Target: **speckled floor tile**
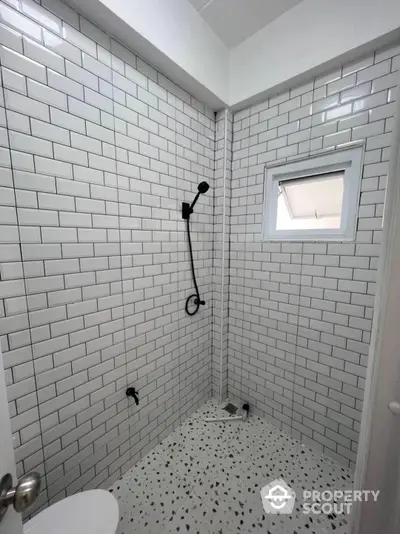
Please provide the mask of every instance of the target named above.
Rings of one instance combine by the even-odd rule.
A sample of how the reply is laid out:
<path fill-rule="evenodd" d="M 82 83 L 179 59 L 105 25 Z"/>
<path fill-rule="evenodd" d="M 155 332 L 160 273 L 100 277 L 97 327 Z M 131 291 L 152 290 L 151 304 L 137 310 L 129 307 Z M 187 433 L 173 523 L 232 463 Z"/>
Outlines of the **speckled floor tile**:
<path fill-rule="evenodd" d="M 186 482 L 175 474 L 166 464 L 164 460 L 153 450 L 133 468 L 125 474 L 123 478 L 116 482 L 110 490 L 118 500 L 121 518 L 118 533 L 127 534 L 131 532 L 158 532 L 157 528 L 162 528 L 167 519 L 182 506 L 190 493 L 190 488 Z"/>
<path fill-rule="evenodd" d="M 186 502 L 166 525 L 166 532 L 170 533 L 214 534 L 218 533 L 223 534 L 228 534 L 235 531 L 234 522 L 234 514 L 227 515 L 206 505 L 200 498 L 193 493 Z"/>
<path fill-rule="evenodd" d="M 347 534 L 347 516 L 305 515 L 302 511 L 302 490 L 352 489 L 352 475 L 351 471 L 303 445 L 265 420 L 251 415 L 246 421 L 222 423 L 207 423 L 204 418 L 228 416 L 216 400 L 212 399 L 205 404 L 117 482 L 110 489 L 119 501 L 121 519 L 117 534 L 159 534 L 164 533 L 225 534 L 230 533 L 259 534 Z M 277 478 L 282 478 L 297 494 L 295 509 L 291 515 L 271 515 L 264 512 L 260 495 L 261 488 Z"/>

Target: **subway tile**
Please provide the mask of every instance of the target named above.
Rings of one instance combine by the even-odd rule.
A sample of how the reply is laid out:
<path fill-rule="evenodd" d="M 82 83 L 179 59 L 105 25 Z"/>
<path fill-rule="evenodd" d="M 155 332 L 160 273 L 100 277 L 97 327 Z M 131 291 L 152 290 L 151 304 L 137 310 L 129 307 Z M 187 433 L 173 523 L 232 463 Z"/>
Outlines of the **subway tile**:
<path fill-rule="evenodd" d="M 60 34 L 61 32 L 61 20 L 42 7 L 32 0 L 22 0 L 21 4 L 22 12 L 29 16 L 29 17 L 33 19 L 40 25 L 48 28 L 54 32 Z"/>
<path fill-rule="evenodd" d="M 80 118 L 88 120 L 96 123 L 100 123 L 100 114 L 99 110 L 94 107 L 69 96 L 68 99 L 68 103 L 69 113 L 80 117 Z"/>
<path fill-rule="evenodd" d="M 23 55 L 1 45 L 0 50 L 0 56 L 2 65 L 11 69 L 23 75 L 43 83 L 46 83 L 46 74 L 45 67 L 39 63 L 28 58 Z"/>
<path fill-rule="evenodd" d="M 0 6 L 0 19 L 3 24 L 14 28 L 24 34 L 28 35 L 34 39 L 41 40 L 41 27 L 18 12 L 10 8 L 2 3 Z"/>
<path fill-rule="evenodd" d="M 58 36 L 45 30 L 43 32 L 43 41 L 45 46 L 54 52 L 63 57 L 81 66 L 82 60 L 81 51 L 77 48 L 72 45 Z"/>
<path fill-rule="evenodd" d="M 84 35 L 78 31 L 73 27 L 69 25 L 64 23 L 62 33 L 64 39 L 69 42 L 75 46 L 79 49 L 95 57 L 96 57 L 96 43 L 91 39 Z"/>
<path fill-rule="evenodd" d="M 343 76 L 347 76 L 372 65 L 374 61 L 374 59 L 373 55 L 369 55 L 369 56 L 363 58 L 355 61 L 346 66 L 343 67 Z"/>
<path fill-rule="evenodd" d="M 35 168 L 38 173 L 69 179 L 72 179 L 72 165 L 68 163 L 57 161 L 52 159 L 35 156 Z"/>
<path fill-rule="evenodd" d="M 356 87 L 346 90 L 342 92 L 340 97 L 342 103 L 344 103 L 370 95 L 372 86 L 371 82 L 368 82 L 361 85 L 357 85 Z"/>
<path fill-rule="evenodd" d="M 89 184 L 80 182 L 78 181 L 72 180 L 72 170 L 71 172 L 71 178 L 69 179 L 56 178 L 57 190 L 58 194 L 65 194 L 77 197 L 87 198 L 90 197 L 90 191 Z M 67 163 L 66 166 L 70 167 Z"/>
<path fill-rule="evenodd" d="M 395 88 L 398 86 L 400 79 L 400 75 L 398 71 L 375 79 L 374 79 L 372 83 L 372 93 L 377 93 L 386 89 Z"/>
<path fill-rule="evenodd" d="M 22 252 L 23 260 L 28 261 L 51 259 L 56 259 L 61 258 L 61 250 L 60 245 L 52 244 L 28 244 L 26 245 L 22 245 Z M 43 226 L 47 221 L 50 226 L 50 218 L 47 214 Z M 34 324 L 31 326 L 35 326 Z"/>
<path fill-rule="evenodd" d="M 28 95 L 29 97 L 60 109 L 67 110 L 67 99 L 66 95 L 58 91 L 47 86 L 34 81 L 27 79 Z"/>
<path fill-rule="evenodd" d="M 383 91 L 360 99 L 355 101 L 353 105 L 353 111 L 356 112 L 385 104 L 387 103 L 387 95 L 385 91 Z"/>
<path fill-rule="evenodd" d="M 368 121 L 368 112 L 363 112 L 355 114 L 354 113 L 350 116 L 339 120 L 338 125 L 338 127 L 339 131 L 363 125 L 367 123 Z"/>
<path fill-rule="evenodd" d="M 322 86 L 328 85 L 328 84 L 333 82 L 341 77 L 342 73 L 342 69 L 338 67 L 338 69 L 333 70 L 327 74 L 321 76 L 315 79 L 315 88 Z"/>
<path fill-rule="evenodd" d="M 65 63 L 63 58 L 57 54 L 49 50 L 35 42 L 31 40 L 24 37 L 23 39 L 24 45 L 24 51 L 27 56 L 32 59 L 43 65 L 63 74 L 65 74 Z"/>
<path fill-rule="evenodd" d="M 3 84 L 4 87 L 19 93 L 26 95 L 27 93 L 27 89 L 25 76 L 17 73 L 4 67 L 1 70 L 2 74 Z M 8 119 L 8 126 L 11 130 L 13 126 L 10 126 L 10 122 Z"/>
<path fill-rule="evenodd" d="M 3 24 L 0 24 L 0 44 L 4 45 L 9 48 L 22 53 L 22 35 L 7 26 Z"/>
<path fill-rule="evenodd" d="M 56 160 L 73 164 L 84 165 L 88 165 L 88 156 L 85 151 L 54 143 L 54 156 Z"/>
<path fill-rule="evenodd" d="M 323 147 L 326 148 L 332 146 L 339 145 L 350 141 L 351 137 L 351 131 L 350 129 L 348 130 L 344 130 L 340 132 L 329 134 L 324 137 L 323 143 Z"/>
<path fill-rule="evenodd" d="M 66 76 L 76 82 L 82 85 L 90 88 L 96 91 L 100 90 L 99 89 L 99 81 L 97 77 L 83 68 L 76 64 L 66 60 Z"/>
<path fill-rule="evenodd" d="M 113 112 L 113 104 L 112 100 L 103 96 L 96 92 L 89 89 L 85 88 L 85 102 L 97 108 L 112 114 Z"/>
<path fill-rule="evenodd" d="M 114 142 L 114 132 L 111 130 L 90 122 L 87 122 L 86 125 L 87 135 L 105 142 L 113 144 Z"/>
<path fill-rule="evenodd" d="M 63 92 L 80 100 L 83 100 L 83 96 L 84 94 L 82 85 L 48 68 L 47 73 L 48 81 L 48 85 L 59 91 Z"/>
<path fill-rule="evenodd" d="M 72 26 L 76 28 L 78 27 L 78 17 L 77 13 L 70 8 L 65 4 L 59 0 L 42 0 L 42 5 L 47 9 L 58 16 L 64 21 L 65 21 Z"/>
<path fill-rule="evenodd" d="M 340 92 L 355 86 L 356 82 L 356 74 L 351 74 L 340 79 L 330 83 L 327 86 L 327 96 Z"/>
<path fill-rule="evenodd" d="M 333 95 L 326 98 L 322 99 L 317 102 L 314 103 L 313 108 L 313 113 L 317 113 L 331 108 L 337 106 L 339 102 L 339 96 L 337 95 Z"/>
<path fill-rule="evenodd" d="M 50 110 L 50 119 L 52 123 L 65 129 L 85 134 L 85 123 L 84 119 L 58 109 L 52 108 Z"/>
<path fill-rule="evenodd" d="M 80 28 L 81 32 L 97 43 L 104 47 L 108 52 L 111 48 L 111 40 L 109 36 L 104 32 L 94 25 L 89 21 L 83 17 L 80 17 Z"/>
<path fill-rule="evenodd" d="M 136 97 L 138 92 L 136 84 L 129 80 L 124 76 L 117 72 L 113 71 L 112 74 L 112 83 L 114 87 L 119 89 L 126 93 Z"/>
<path fill-rule="evenodd" d="M 49 107 L 45 104 L 38 102 L 27 97 L 13 92 L 14 91 L 5 90 L 5 99 L 7 107 L 10 109 L 20 113 L 26 115 L 45 121 L 49 122 L 50 118 L 49 113 Z"/>
<path fill-rule="evenodd" d="M 149 88 L 148 87 L 148 81 L 146 77 L 134 68 L 132 67 L 128 64 L 126 64 L 125 67 L 125 74 L 128 79 L 132 81 L 136 84 L 141 86 L 145 89 Z"/>
<path fill-rule="evenodd" d="M 38 137 L 52 141 L 68 145 L 70 144 L 70 136 L 69 131 L 63 128 L 34 119 L 31 119 L 31 125 L 32 135 Z"/>
<path fill-rule="evenodd" d="M 83 136 L 77 133 L 71 132 L 71 146 L 78 148 L 85 151 L 94 153 L 101 154 L 101 142 L 97 140 L 90 137 Z"/>
<path fill-rule="evenodd" d="M 72 228 L 43 228 L 41 229 L 43 243 L 60 243 L 77 242 L 77 233 L 76 229 Z"/>
<path fill-rule="evenodd" d="M 10 130 L 19 131 L 25 133 L 30 133 L 30 122 L 28 117 L 19 113 L 7 110 L 6 114 L 7 118 L 8 126 Z"/>
<path fill-rule="evenodd" d="M 83 68 L 91 73 L 96 75 L 97 77 L 102 78 L 107 81 L 112 82 L 111 69 L 102 63 L 95 59 L 90 55 L 84 52 L 83 55 Z"/>
<path fill-rule="evenodd" d="M 52 157 L 53 153 L 52 146 L 50 142 L 36 137 L 27 135 L 21 133 L 9 131 L 10 147 L 15 150 L 22 150 L 27 152 L 33 154 L 46 157 Z"/>
<path fill-rule="evenodd" d="M 385 75 L 390 72 L 390 60 L 386 60 L 374 65 L 366 68 L 362 70 L 357 73 L 357 84 L 361 84 L 375 79 Z"/>
<path fill-rule="evenodd" d="M 39 208 L 42 210 L 56 210 L 75 211 L 75 203 L 73 197 L 69 197 L 62 195 L 43 193 L 38 193 Z"/>

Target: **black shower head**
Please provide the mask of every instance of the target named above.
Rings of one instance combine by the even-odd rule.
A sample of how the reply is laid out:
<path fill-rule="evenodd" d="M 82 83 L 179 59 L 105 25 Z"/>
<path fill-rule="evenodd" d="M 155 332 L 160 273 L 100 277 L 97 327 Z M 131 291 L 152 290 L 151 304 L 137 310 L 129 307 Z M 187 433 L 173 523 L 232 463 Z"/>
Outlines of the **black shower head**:
<path fill-rule="evenodd" d="M 191 210 L 193 210 L 194 207 L 197 202 L 198 198 L 199 198 L 200 194 L 203 194 L 207 192 L 209 188 L 209 184 L 207 182 L 203 181 L 198 186 L 198 193 L 197 193 L 193 202 L 191 206 Z"/>
<path fill-rule="evenodd" d="M 198 191 L 191 205 L 187 203 L 183 203 L 182 208 L 182 215 L 183 219 L 188 220 L 190 216 L 193 212 L 193 209 L 196 204 L 200 194 L 204 194 L 208 191 L 210 186 L 207 182 L 203 181 L 198 186 Z"/>
<path fill-rule="evenodd" d="M 208 190 L 210 186 L 209 185 L 207 182 L 203 181 L 198 186 L 198 192 L 202 194 L 206 193 Z"/>

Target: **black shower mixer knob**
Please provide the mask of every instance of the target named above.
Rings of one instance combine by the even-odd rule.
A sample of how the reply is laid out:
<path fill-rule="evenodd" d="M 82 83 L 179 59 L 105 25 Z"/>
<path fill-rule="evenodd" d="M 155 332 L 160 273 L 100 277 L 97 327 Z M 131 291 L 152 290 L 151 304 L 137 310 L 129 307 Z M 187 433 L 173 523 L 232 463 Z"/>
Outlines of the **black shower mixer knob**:
<path fill-rule="evenodd" d="M 129 397 L 133 397 L 135 401 L 136 405 L 139 405 L 139 400 L 138 393 L 134 387 L 129 387 L 126 391 L 126 395 Z"/>

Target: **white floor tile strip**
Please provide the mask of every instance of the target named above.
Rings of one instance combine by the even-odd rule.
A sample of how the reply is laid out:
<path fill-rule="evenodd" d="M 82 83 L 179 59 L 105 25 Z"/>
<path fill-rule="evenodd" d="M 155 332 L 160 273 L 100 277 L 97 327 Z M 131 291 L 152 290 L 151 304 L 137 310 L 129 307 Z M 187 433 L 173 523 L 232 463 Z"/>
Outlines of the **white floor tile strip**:
<path fill-rule="evenodd" d="M 315 452 L 276 428 L 265 420 L 251 415 L 246 422 L 214 423 L 205 423 L 204 418 L 226 415 L 217 401 L 212 398 L 109 489 L 118 500 L 120 509 L 120 522 L 117 534 L 151 534 L 170 533 L 217 534 L 245 533 L 284 534 L 347 534 L 347 521 L 345 515 L 307 515 L 302 513 L 302 490 L 339 490 L 352 489 L 352 472 L 332 460 Z M 264 512 L 260 495 L 260 488 L 279 478 L 283 479 L 297 494 L 296 505 L 291 515 L 271 515 Z"/>

